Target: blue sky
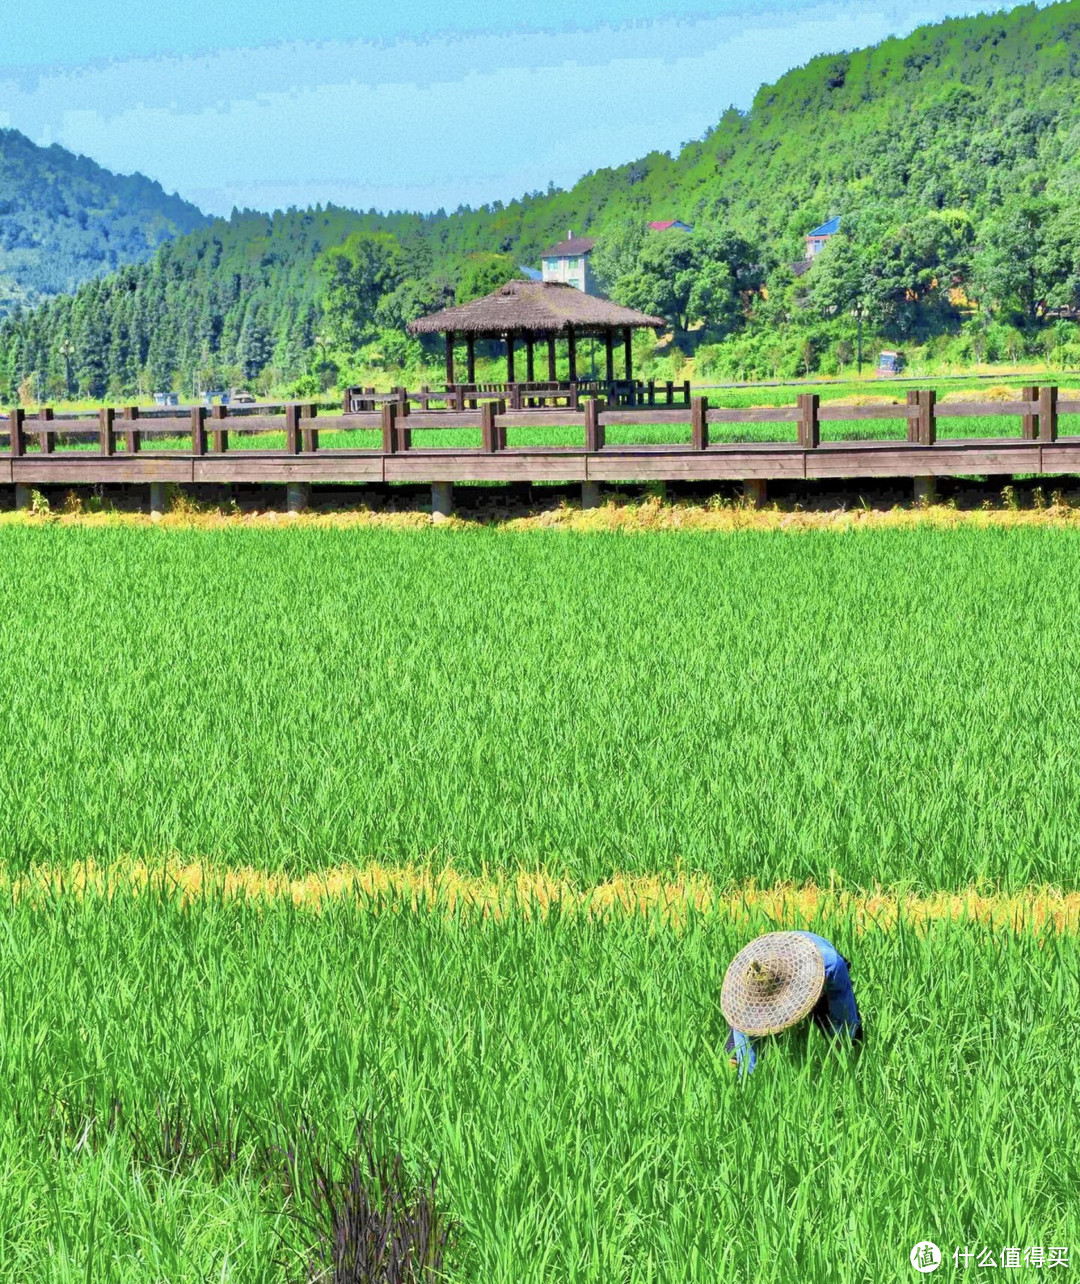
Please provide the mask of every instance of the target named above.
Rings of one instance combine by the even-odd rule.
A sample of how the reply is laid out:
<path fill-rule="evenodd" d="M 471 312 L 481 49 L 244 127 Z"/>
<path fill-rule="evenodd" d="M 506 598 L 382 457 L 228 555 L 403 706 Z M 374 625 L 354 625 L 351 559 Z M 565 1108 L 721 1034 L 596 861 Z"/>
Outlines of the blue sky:
<path fill-rule="evenodd" d="M 769 0 L 754 7 L 728 0 L 550 0 L 542 6 L 478 0 L 448 6 L 424 0 L 364 4 L 351 0 L 222 0 L 132 7 L 128 0 L 52 1 L 6 0 L 0 59 L 0 126 L 19 128 L 38 143 L 58 142 L 122 173 L 138 169 L 213 213 L 227 213 L 234 205 L 268 209 L 330 201 L 357 207 L 431 209 L 505 199 L 655 150 L 672 150 L 703 133 L 730 104 L 747 108 L 757 87 L 820 53 L 859 47 L 930 21 L 998 7 L 983 0 Z"/>

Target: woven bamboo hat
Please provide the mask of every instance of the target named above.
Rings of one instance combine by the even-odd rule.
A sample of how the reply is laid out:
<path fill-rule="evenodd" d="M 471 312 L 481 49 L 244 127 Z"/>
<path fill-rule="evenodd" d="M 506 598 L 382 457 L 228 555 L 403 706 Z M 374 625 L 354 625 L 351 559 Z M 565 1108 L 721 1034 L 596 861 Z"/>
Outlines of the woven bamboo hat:
<path fill-rule="evenodd" d="M 751 1036 L 774 1034 L 802 1020 L 814 1007 L 824 987 L 824 959 L 812 940 L 796 932 L 783 931 L 765 934 L 750 942 L 733 959 L 724 977 L 720 1002 L 723 1013 L 731 1028 Z"/>

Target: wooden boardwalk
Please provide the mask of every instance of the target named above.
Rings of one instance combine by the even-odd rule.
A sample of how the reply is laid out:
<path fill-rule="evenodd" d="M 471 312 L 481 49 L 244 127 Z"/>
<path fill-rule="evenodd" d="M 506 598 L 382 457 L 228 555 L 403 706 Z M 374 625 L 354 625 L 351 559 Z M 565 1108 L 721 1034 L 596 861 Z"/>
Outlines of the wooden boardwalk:
<path fill-rule="evenodd" d="M 0 483 L 19 487 L 17 502 L 26 502 L 26 488 L 45 485 L 123 484 L 284 483 L 295 488 L 317 483 L 452 483 L 557 481 L 591 486 L 602 482 L 743 481 L 885 478 L 930 479 L 954 475 L 1080 474 L 1080 436 L 1058 436 L 1059 414 L 1080 414 L 1080 401 L 1059 401 L 1056 387 L 1025 388 L 1019 401 L 937 403 L 933 390 L 912 391 L 902 405 L 822 406 L 815 394 L 800 394 L 796 406 L 742 409 L 709 408 L 704 398 L 693 398 L 688 408 L 606 410 L 598 400 L 585 401 L 581 409 L 506 410 L 504 401 L 482 401 L 476 410 L 412 410 L 408 401 L 384 401 L 378 410 L 319 416 L 310 405 L 288 405 L 277 414 L 195 410 L 154 414 L 104 409 L 92 418 L 16 412 L 0 420 Z M 670 444 L 607 445 L 607 428 L 642 424 L 683 426 L 686 440 Z M 889 439 L 820 441 L 821 423 L 895 420 L 896 436 Z M 1003 436 L 937 440 L 937 425 L 943 419 L 991 416 L 1002 419 Z M 581 445 L 506 446 L 508 428 L 576 428 L 581 434 Z M 796 440 L 736 443 L 717 440 L 728 425 L 793 424 Z M 421 429 L 473 429 L 480 442 L 475 448 L 412 446 L 412 433 Z M 321 434 L 378 430 L 381 444 L 366 448 L 321 447 Z M 280 449 L 236 448 L 235 435 L 255 436 L 283 433 L 286 445 Z M 154 439 L 169 438 L 171 449 L 154 449 Z M 294 490 L 290 501 L 304 502 L 303 490 Z"/>

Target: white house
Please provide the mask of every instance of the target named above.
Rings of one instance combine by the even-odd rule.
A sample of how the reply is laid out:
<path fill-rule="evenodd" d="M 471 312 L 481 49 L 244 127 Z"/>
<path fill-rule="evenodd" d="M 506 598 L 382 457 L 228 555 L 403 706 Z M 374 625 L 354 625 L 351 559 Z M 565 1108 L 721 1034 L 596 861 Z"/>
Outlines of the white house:
<path fill-rule="evenodd" d="M 588 256 L 596 244 L 592 238 L 575 237 L 570 229 L 567 240 L 548 248 L 542 255 L 542 280 L 547 281 L 564 282 L 590 295 L 598 295 L 600 291 L 589 265 Z"/>

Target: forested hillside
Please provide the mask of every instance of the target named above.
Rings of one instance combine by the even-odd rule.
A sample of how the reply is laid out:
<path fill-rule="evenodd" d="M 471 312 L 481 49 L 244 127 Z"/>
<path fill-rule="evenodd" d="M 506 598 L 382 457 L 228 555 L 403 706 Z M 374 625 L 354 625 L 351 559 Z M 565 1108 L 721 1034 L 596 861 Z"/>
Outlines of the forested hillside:
<path fill-rule="evenodd" d="M 590 173 L 572 188 L 454 213 L 366 215 L 333 209 L 265 215 L 241 213 L 161 248 L 152 261 L 88 285 L 0 328 L 0 389 L 100 395 L 156 386 L 243 380 L 267 386 L 350 378 L 360 370 L 417 370 L 426 357 L 419 344 L 403 337 L 404 322 L 428 309 L 490 289 L 572 229 L 600 238 L 593 260 L 611 297 L 670 318 L 676 346 L 696 353 L 699 372 L 742 377 L 837 371 L 852 363 L 857 333 L 926 357 L 1018 359 L 1028 354 L 1080 361 L 1073 313 L 1080 301 L 1080 99 L 1080 1 L 944 22 L 860 52 L 818 58 L 759 92 L 750 112 L 726 112 L 715 128 L 674 156 L 653 154 L 625 166 Z M 805 231 L 836 214 L 842 228 L 808 270 L 797 275 Z M 693 235 L 646 232 L 646 219 L 692 220 Z"/>
<path fill-rule="evenodd" d="M 197 208 L 176 196 L 167 196 L 160 185 L 139 174 L 120 176 L 57 145 L 42 149 L 16 130 L 0 129 L 0 317 L 16 302 L 28 302 L 75 288 L 83 281 L 109 272 L 126 263 L 145 261 L 162 241 L 197 229 L 209 221 Z"/>

